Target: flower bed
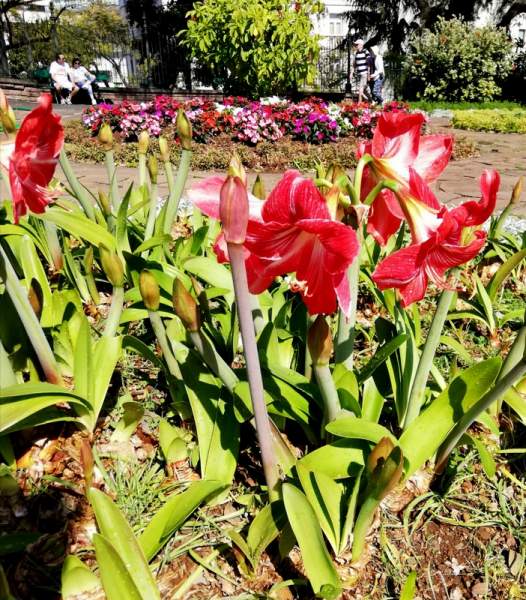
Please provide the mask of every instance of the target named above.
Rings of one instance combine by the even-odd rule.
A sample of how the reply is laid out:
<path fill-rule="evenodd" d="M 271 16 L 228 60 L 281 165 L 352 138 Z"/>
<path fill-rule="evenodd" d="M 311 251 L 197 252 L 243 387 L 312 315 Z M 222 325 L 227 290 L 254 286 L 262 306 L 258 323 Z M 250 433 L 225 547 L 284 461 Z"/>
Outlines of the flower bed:
<path fill-rule="evenodd" d="M 254 145 L 264 141 L 276 141 L 287 135 L 293 139 L 313 143 L 328 143 L 349 136 L 369 139 L 380 115 L 384 112 L 411 112 L 408 104 L 394 101 L 381 107 L 373 107 L 365 103 L 329 103 L 318 98 L 310 98 L 296 103 L 276 97 L 253 101 L 240 97 L 227 97 L 220 103 L 205 99 L 195 98 L 182 103 L 169 96 L 157 96 L 154 101 L 139 103 L 124 101 L 114 105 L 104 104 L 87 108 L 82 117 L 83 124 L 96 135 L 103 123 L 108 123 L 114 132 L 120 133 L 126 141 L 133 141 L 141 131 L 146 130 L 152 136 L 157 137 L 164 130 L 174 125 L 178 109 L 182 107 L 186 112 L 192 124 L 194 141 L 204 143 L 221 134 L 229 134 L 234 140 Z"/>
<path fill-rule="evenodd" d="M 475 131 L 488 131 L 502 133 L 526 133 L 526 111 L 521 109 L 513 110 L 482 109 L 480 110 L 469 110 L 455 111 L 452 120 L 452 125 L 457 128 Z"/>

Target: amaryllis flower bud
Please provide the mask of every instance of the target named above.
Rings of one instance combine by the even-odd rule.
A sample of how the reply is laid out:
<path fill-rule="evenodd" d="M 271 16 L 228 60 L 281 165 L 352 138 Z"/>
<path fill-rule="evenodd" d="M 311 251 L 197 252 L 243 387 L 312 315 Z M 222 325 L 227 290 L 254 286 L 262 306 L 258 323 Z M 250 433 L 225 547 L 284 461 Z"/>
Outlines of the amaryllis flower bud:
<path fill-rule="evenodd" d="M 170 155 L 168 143 L 165 137 L 161 136 L 159 138 L 159 148 L 161 159 L 164 162 L 168 162 L 170 159 Z"/>
<path fill-rule="evenodd" d="M 176 127 L 177 133 L 181 143 L 182 148 L 186 150 L 191 150 L 192 132 L 192 127 L 190 121 L 182 108 L 180 108 L 177 116 L 176 123 Z"/>
<path fill-rule="evenodd" d="M 158 163 L 157 159 L 154 155 L 150 155 L 148 159 L 147 165 L 150 178 L 151 182 L 154 184 L 158 183 L 157 182 L 158 176 Z"/>
<path fill-rule="evenodd" d="M 5 95 L 3 91 L 0 88 L 0 122 L 1 122 L 5 132 L 8 134 L 16 132 L 16 118 L 14 112 L 12 108 L 9 104 Z"/>
<path fill-rule="evenodd" d="M 234 152 L 230 161 L 228 169 L 228 175 L 235 177 L 239 177 L 245 187 L 247 184 L 247 176 L 244 168 L 238 154 Z"/>
<path fill-rule="evenodd" d="M 145 155 L 148 151 L 150 139 L 150 137 L 147 130 L 142 130 L 138 137 L 138 153 L 141 154 Z"/>
<path fill-rule="evenodd" d="M 521 175 L 517 181 L 514 186 L 511 197 L 510 202 L 510 204 L 517 204 L 520 200 L 522 192 L 523 184 L 523 178 Z"/>
<path fill-rule="evenodd" d="M 100 129 L 98 135 L 98 139 L 106 151 L 109 151 L 113 149 L 113 145 L 114 141 L 113 138 L 113 134 L 110 125 L 106 123 Z"/>
<path fill-rule="evenodd" d="M 140 274 L 139 279 L 139 288 L 145 307 L 150 311 L 155 312 L 159 309 L 160 301 L 160 288 L 155 278 L 151 272 L 147 270 L 143 270 Z"/>
<path fill-rule="evenodd" d="M 262 180 L 259 174 L 258 174 L 252 188 L 252 194 L 257 198 L 262 199 L 260 200 L 265 200 L 266 196 L 265 188 Z"/>
<path fill-rule="evenodd" d="M 114 251 L 101 244 L 99 247 L 99 253 L 102 267 L 111 284 L 115 287 L 122 287 L 124 283 L 124 268 L 121 260 L 117 253 Z"/>
<path fill-rule="evenodd" d="M 0 89 L 0 113 L 6 112 L 9 106 L 6 95 L 5 94 L 1 88 Z"/>
<path fill-rule="evenodd" d="M 227 243 L 243 244 L 245 240 L 249 217 L 249 207 L 247 190 L 242 181 L 239 177 L 228 176 L 221 188 L 220 193 L 220 201 L 219 212 L 225 239 Z"/>
<path fill-rule="evenodd" d="M 318 365 L 328 365 L 333 349 L 332 335 L 328 324 L 325 317 L 319 314 L 316 319 L 309 329 L 307 341 L 313 364 Z"/>
<path fill-rule="evenodd" d="M 110 215 L 111 213 L 111 208 L 109 199 L 107 195 L 104 191 L 100 190 L 99 189 L 98 194 L 99 204 L 105 215 Z"/>
<path fill-rule="evenodd" d="M 181 320 L 188 331 L 194 332 L 199 330 L 201 322 L 199 308 L 193 296 L 189 293 L 183 284 L 179 279 L 174 279 L 172 299 L 174 310 L 176 314 Z"/>
<path fill-rule="evenodd" d="M 8 134 L 16 133 L 16 118 L 13 110 L 11 106 L 7 106 L 7 109 L 4 111 L 0 111 L 0 120 L 5 131 Z"/>

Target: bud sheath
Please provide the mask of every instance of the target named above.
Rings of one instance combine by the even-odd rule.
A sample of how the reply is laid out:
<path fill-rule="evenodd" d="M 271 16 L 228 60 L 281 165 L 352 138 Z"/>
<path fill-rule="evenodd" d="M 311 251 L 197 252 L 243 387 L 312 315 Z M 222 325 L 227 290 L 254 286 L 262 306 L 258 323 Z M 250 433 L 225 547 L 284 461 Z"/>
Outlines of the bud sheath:
<path fill-rule="evenodd" d="M 239 177 L 228 176 L 220 191 L 220 218 L 222 222 L 223 230 L 225 237 L 227 243 L 239 244 L 243 244 L 245 240 L 248 223 L 249 211 L 248 197 L 246 189 L 242 181 Z"/>

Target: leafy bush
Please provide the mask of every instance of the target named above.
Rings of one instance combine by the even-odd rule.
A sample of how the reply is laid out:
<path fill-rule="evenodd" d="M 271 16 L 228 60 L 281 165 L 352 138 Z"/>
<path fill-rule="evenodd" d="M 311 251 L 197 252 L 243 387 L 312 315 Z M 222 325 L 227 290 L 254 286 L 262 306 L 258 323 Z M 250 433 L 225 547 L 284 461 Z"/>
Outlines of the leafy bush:
<path fill-rule="evenodd" d="M 293 6 L 282 0 L 203 0 L 194 4 L 194 9 L 188 13 L 187 29 L 183 32 L 183 41 L 200 63 L 208 67 L 214 73 L 216 81 L 222 82 L 226 89 L 253 95 L 262 95 L 287 92 L 294 89 L 307 78 L 313 76 L 318 54 L 318 37 L 311 34 L 312 23 L 310 17 L 313 12 L 317 12 L 319 3 L 315 0 L 306 0 Z"/>
<path fill-rule="evenodd" d="M 471 110 L 469 111 L 455 111 L 452 121 L 453 126 L 457 128 L 478 131 L 489 131 L 505 133 L 526 133 L 526 110 L 509 111 L 497 110 Z"/>
<path fill-rule="evenodd" d="M 464 101 L 489 101 L 499 96 L 501 92 L 500 85 L 510 71 L 512 65 L 511 44 L 504 29 L 490 27 L 476 28 L 458 19 L 447 20 L 440 18 L 433 32 L 426 29 L 412 40 L 411 50 L 408 59 L 409 81 L 408 90 L 418 98 L 433 100 Z"/>

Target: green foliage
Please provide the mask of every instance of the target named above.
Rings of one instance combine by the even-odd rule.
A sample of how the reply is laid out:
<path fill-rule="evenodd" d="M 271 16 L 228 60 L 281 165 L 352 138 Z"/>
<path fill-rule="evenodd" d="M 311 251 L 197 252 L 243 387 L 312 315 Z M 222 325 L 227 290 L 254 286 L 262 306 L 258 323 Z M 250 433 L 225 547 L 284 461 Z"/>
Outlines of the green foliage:
<path fill-rule="evenodd" d="M 456 128 L 477 131 L 489 131 L 503 133 L 526 133 L 526 110 L 515 109 L 517 110 L 471 110 L 455 111 L 452 120 L 452 125 Z"/>
<path fill-rule="evenodd" d="M 58 18 L 55 32 L 53 32 L 53 24 L 49 19 L 30 23 L 23 23 L 16 18 L 13 27 L 14 42 L 22 47 L 9 51 L 9 57 L 12 71 L 16 73 L 26 70 L 30 76 L 30 68 L 40 61 L 47 67 L 54 60 L 56 51 L 55 46 L 49 39 L 56 39 L 56 48 L 65 55 L 68 62 L 75 56 L 79 56 L 87 68 L 100 55 L 110 61 L 115 69 L 120 70 L 120 60 L 115 58 L 114 51 L 115 45 L 130 46 L 131 38 L 127 22 L 116 8 L 110 7 L 101 0 L 97 0 L 81 11 L 67 11 Z M 32 40 L 30 54 L 28 49 L 27 38 Z M 29 64 L 32 59 L 33 65 Z"/>
<path fill-rule="evenodd" d="M 511 46 L 505 30 L 491 27 L 476 28 L 458 19 L 447 20 L 439 18 L 433 31 L 427 29 L 413 38 L 408 60 L 408 66 L 410 78 L 408 89 L 419 98 L 430 100 L 469 101 L 489 101 L 499 96 L 501 92 L 500 84 L 506 77 L 511 68 L 512 63 Z"/>
<path fill-rule="evenodd" d="M 224 84 L 225 89 L 254 96 L 288 92 L 297 88 L 299 84 L 314 74 L 318 51 L 318 37 L 311 34 L 312 24 L 310 15 L 319 10 L 317 0 L 307 0 L 294 6 L 282 0 L 204 0 L 197 3 L 188 14 L 187 30 L 183 32 L 183 42 L 197 59 L 214 73 L 217 81 Z"/>

